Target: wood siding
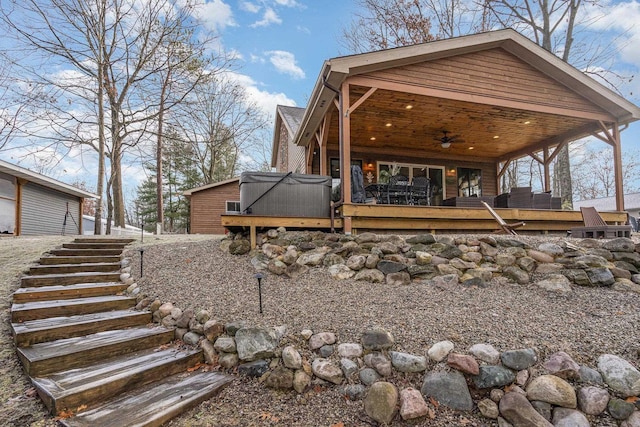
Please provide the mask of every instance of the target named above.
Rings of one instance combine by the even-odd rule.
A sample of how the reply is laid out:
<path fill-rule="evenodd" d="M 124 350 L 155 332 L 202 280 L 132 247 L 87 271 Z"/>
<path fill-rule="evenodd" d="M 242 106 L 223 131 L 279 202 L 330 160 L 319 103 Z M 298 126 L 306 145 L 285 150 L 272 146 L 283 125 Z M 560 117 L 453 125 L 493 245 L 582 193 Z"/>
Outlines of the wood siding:
<path fill-rule="evenodd" d="M 288 172 L 288 154 L 290 150 L 288 146 L 293 145 L 289 138 L 287 130 L 285 126 L 283 126 L 281 121 L 278 117 L 277 124 L 279 128 L 277 149 L 276 170 L 278 172 Z"/>
<path fill-rule="evenodd" d="M 368 77 L 394 82 L 407 83 L 413 85 L 467 93 L 542 105 L 565 108 L 578 111 L 603 112 L 591 103 L 515 56 L 499 48 L 407 66 L 370 73 Z"/>
<path fill-rule="evenodd" d="M 226 213 L 226 201 L 240 201 L 239 181 L 232 182 L 193 193 L 190 199 L 190 234 L 225 234 L 225 229 L 221 224 L 221 216 Z"/>
<path fill-rule="evenodd" d="M 80 211 L 80 201 L 78 197 L 67 194 L 32 183 L 28 183 L 22 186 L 20 229 L 20 235 L 76 235 L 80 233 L 81 220 Z"/>

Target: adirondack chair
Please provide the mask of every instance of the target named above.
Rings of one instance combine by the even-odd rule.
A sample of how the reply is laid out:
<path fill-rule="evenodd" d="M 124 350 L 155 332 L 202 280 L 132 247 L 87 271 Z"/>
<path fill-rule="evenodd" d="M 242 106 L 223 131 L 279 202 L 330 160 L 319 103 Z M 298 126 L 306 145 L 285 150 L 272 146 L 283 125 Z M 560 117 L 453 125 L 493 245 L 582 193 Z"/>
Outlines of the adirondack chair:
<path fill-rule="evenodd" d="M 515 228 L 521 227 L 525 225 L 525 222 L 521 221 L 513 223 L 508 223 L 502 219 L 498 213 L 485 201 L 481 200 L 481 202 L 491 215 L 496 221 L 500 227 L 500 230 L 497 230 L 497 232 L 502 232 L 514 235 L 517 235 Z"/>
<path fill-rule="evenodd" d="M 570 233 L 572 237 L 581 238 L 606 238 L 629 237 L 633 228 L 629 225 L 608 225 L 603 219 L 594 207 L 582 207 L 580 208 L 584 224 L 584 226 L 571 228 Z"/>

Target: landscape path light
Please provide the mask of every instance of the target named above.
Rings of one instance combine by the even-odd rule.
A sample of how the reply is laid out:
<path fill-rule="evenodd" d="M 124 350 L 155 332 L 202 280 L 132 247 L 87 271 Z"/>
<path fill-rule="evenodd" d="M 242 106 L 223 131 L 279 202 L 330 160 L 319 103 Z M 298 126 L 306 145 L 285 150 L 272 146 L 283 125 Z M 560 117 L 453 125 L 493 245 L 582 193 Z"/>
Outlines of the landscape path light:
<path fill-rule="evenodd" d="M 261 283 L 264 276 L 262 273 L 258 272 L 255 276 L 258 282 L 259 302 L 259 313 L 261 314 L 263 313 L 262 302 Z"/>

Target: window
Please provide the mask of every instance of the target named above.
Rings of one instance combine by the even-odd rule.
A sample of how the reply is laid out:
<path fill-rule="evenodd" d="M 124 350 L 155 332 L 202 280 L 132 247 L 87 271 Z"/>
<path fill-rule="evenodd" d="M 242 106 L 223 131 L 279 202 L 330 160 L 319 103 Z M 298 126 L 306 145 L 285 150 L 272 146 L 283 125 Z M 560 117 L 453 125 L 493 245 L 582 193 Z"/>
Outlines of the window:
<path fill-rule="evenodd" d="M 378 175 L 380 183 L 386 183 L 391 175 L 404 175 L 408 177 L 410 183 L 414 177 L 425 176 L 430 179 L 431 191 L 431 205 L 436 206 L 441 205 L 445 193 L 444 178 L 444 167 L 440 166 L 412 164 L 392 163 L 378 162 Z"/>
<path fill-rule="evenodd" d="M 240 207 L 240 201 L 226 201 L 226 213 L 240 213 L 241 208 Z"/>
<path fill-rule="evenodd" d="M 481 173 L 481 169 L 463 168 L 457 168 L 458 196 L 465 197 L 482 196 Z"/>
<path fill-rule="evenodd" d="M 16 186 L 14 177 L 6 174 L 0 173 L 0 234 L 13 234 L 15 231 L 15 212 Z"/>

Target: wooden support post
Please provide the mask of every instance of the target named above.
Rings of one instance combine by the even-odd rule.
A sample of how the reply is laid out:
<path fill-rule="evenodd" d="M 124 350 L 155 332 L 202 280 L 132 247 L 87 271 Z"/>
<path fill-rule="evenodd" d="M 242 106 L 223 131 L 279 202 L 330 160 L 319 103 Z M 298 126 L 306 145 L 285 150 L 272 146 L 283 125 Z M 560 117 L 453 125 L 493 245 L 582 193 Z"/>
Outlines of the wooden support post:
<path fill-rule="evenodd" d="M 350 217 L 344 217 L 343 220 L 343 230 L 345 235 L 351 235 L 352 231 L 352 218 Z"/>
<path fill-rule="evenodd" d="M 341 99 L 342 103 L 342 116 L 343 125 L 342 129 L 343 135 L 342 134 L 343 141 L 341 165 L 340 164 L 342 180 L 341 186 L 344 203 L 351 203 L 351 181 L 350 177 L 351 155 L 351 138 L 350 115 L 349 106 L 350 102 L 349 91 L 349 84 L 344 82 L 341 89 L 342 93 Z"/>
<path fill-rule="evenodd" d="M 621 147 L 621 143 L 620 132 L 618 123 L 614 123 L 613 128 L 613 154 L 614 166 L 615 184 L 616 206 L 616 210 L 620 211 L 624 211 L 624 197 L 623 174 L 622 170 Z"/>
<path fill-rule="evenodd" d="M 255 225 L 250 225 L 250 245 L 252 250 L 256 248 L 257 244 L 256 227 Z"/>
<path fill-rule="evenodd" d="M 544 173 L 544 187 L 546 192 L 547 192 L 551 191 L 550 166 L 549 154 L 549 150 L 546 146 L 543 151 L 543 156 L 544 163 L 543 161 Z"/>

